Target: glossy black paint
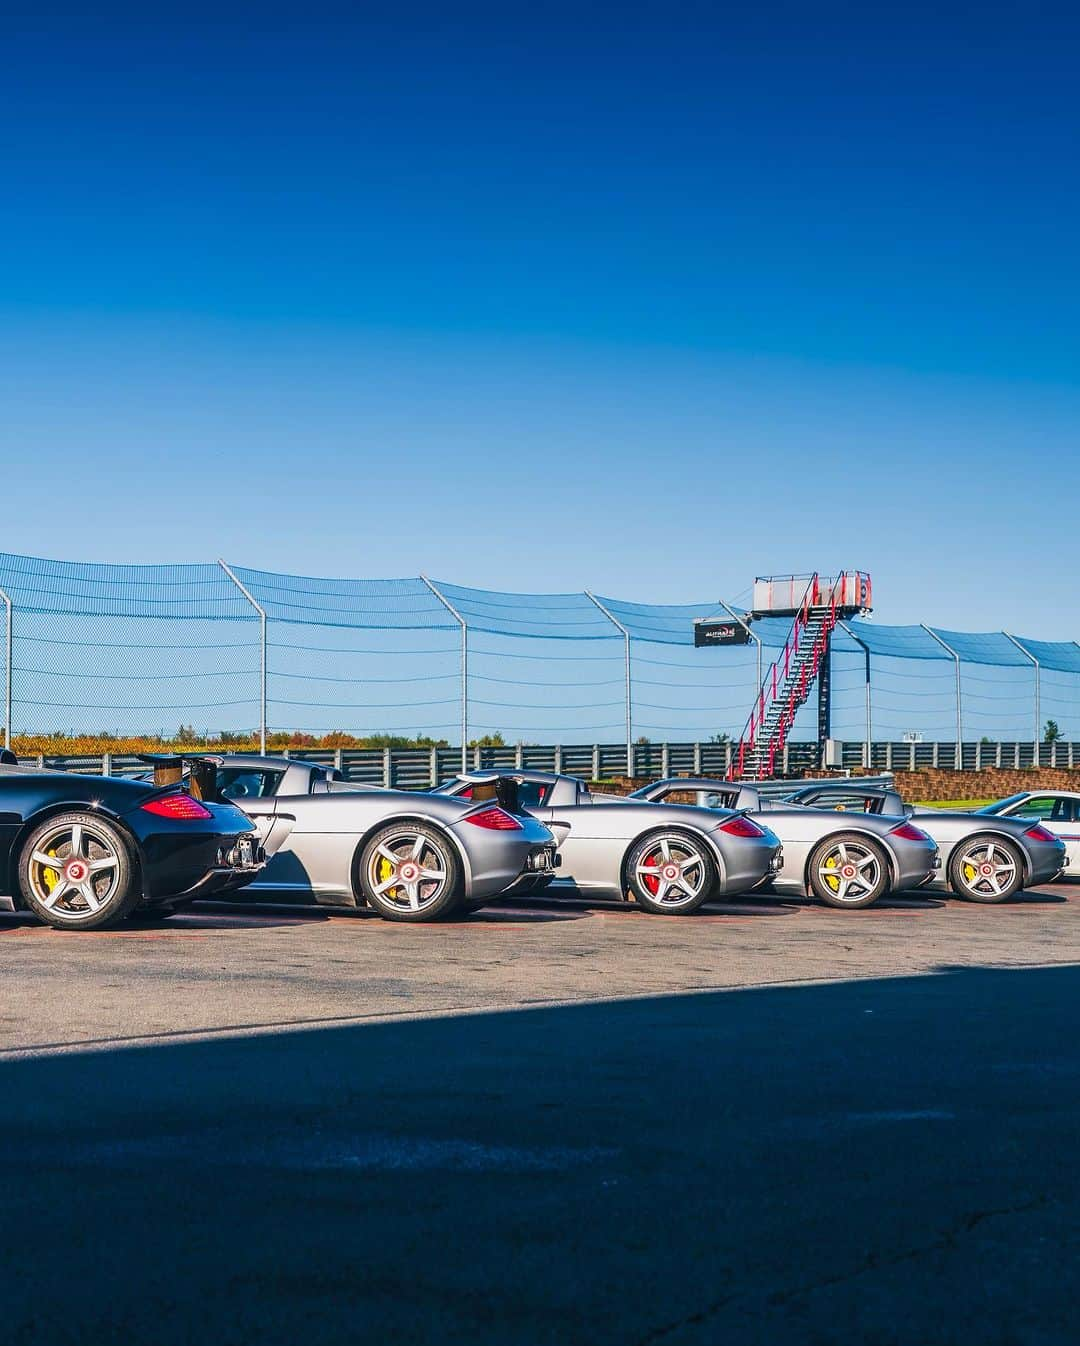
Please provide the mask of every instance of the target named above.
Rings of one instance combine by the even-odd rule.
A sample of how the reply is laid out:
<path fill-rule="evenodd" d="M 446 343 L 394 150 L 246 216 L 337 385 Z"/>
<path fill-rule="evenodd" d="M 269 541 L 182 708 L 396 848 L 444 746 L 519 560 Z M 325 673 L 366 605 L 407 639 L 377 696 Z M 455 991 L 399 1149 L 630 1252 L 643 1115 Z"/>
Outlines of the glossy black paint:
<path fill-rule="evenodd" d="M 0 766 L 0 892 L 20 904 L 17 879 L 18 859 L 24 840 L 35 827 L 50 816 L 72 810 L 97 812 L 120 826 L 129 837 L 138 860 L 144 901 L 154 903 L 189 895 L 205 895 L 247 882 L 257 871 L 239 871 L 223 857 L 244 836 L 257 842 L 255 827 L 243 812 L 229 804 L 207 803 L 209 819 L 175 820 L 147 812 L 141 806 L 153 797 L 179 790 L 163 791 L 149 782 Z"/>

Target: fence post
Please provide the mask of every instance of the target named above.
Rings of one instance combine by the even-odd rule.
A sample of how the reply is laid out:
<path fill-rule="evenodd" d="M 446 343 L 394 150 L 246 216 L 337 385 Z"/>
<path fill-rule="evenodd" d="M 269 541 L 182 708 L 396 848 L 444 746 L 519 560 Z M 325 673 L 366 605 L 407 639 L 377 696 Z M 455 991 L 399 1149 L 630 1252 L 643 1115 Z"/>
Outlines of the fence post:
<path fill-rule="evenodd" d="M 700 777 L 702 774 L 702 759 L 701 744 L 698 740 L 693 745 L 693 774 Z"/>
<path fill-rule="evenodd" d="M 956 671 L 956 758 L 955 769 L 963 770 L 963 737 L 962 704 L 961 663 L 959 655 L 939 636 L 925 624 L 920 624 L 925 631 L 954 659 Z"/>
<path fill-rule="evenodd" d="M 260 640 L 261 652 L 260 675 L 260 753 L 265 756 L 267 735 L 267 617 L 265 611 L 240 581 L 223 559 L 219 558 L 219 565 L 258 614 L 260 621 Z"/>
<path fill-rule="evenodd" d="M 9 750 L 11 746 L 12 730 L 11 723 L 12 717 L 13 631 L 13 607 L 11 599 L 5 591 L 0 588 L 0 600 L 4 604 L 6 612 L 5 661 L 4 747 Z"/>
<path fill-rule="evenodd" d="M 625 667 L 625 719 L 627 776 L 633 777 L 632 714 L 632 684 L 631 639 L 629 630 L 612 615 L 604 605 L 600 603 L 590 591 L 586 590 L 585 595 L 621 633 L 624 639 L 625 651 L 624 657 Z"/>
<path fill-rule="evenodd" d="M 836 623 L 863 649 L 865 660 L 865 738 L 863 756 L 863 766 L 869 770 L 872 766 L 872 693 L 871 670 L 871 655 L 869 647 L 844 621 Z"/>
<path fill-rule="evenodd" d="M 1015 638 L 1006 631 L 1001 632 L 1032 664 L 1034 669 L 1034 765 L 1040 766 L 1041 718 L 1041 666 L 1037 658 L 1033 655 Z"/>
<path fill-rule="evenodd" d="M 384 748 L 382 765 L 383 783 L 385 788 L 391 788 L 393 783 L 393 772 L 392 753 L 390 748 Z"/>
<path fill-rule="evenodd" d="M 461 765 L 463 773 L 468 770 L 468 722 L 469 718 L 468 703 L 468 626 L 466 620 L 426 575 L 421 574 L 420 579 L 450 613 L 460 625 L 461 633 L 460 679 L 461 683 Z"/>
<path fill-rule="evenodd" d="M 756 681 L 755 694 L 761 689 L 763 680 L 763 663 L 761 638 L 753 632 L 749 624 L 742 618 L 728 605 L 721 599 L 717 599 L 718 603 L 725 611 L 747 634 L 756 645 Z"/>

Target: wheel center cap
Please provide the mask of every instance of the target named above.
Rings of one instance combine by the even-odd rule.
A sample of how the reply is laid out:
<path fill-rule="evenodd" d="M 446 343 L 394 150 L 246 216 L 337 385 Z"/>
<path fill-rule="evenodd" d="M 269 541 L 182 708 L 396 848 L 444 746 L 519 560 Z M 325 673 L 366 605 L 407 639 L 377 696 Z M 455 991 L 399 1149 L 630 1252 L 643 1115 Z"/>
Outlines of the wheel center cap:
<path fill-rule="evenodd" d="M 65 876 L 70 882 L 79 883 L 85 881 L 89 874 L 89 868 L 87 862 L 79 857 L 67 862 L 64 870 Z"/>
<path fill-rule="evenodd" d="M 673 864 L 669 864 L 664 867 L 662 872 L 665 879 L 670 882 L 679 878 L 681 872 L 678 866 Z"/>
<path fill-rule="evenodd" d="M 414 862 L 408 861 L 401 865 L 399 872 L 399 878 L 405 882 L 414 882 L 419 876 L 419 868 Z"/>
<path fill-rule="evenodd" d="M 989 877 L 993 876 L 994 872 L 993 866 L 985 862 L 981 867 L 981 874 L 985 877 Z"/>
<path fill-rule="evenodd" d="M 857 872 L 855 866 L 850 864 L 846 864 L 841 868 L 841 873 L 844 878 L 849 880 L 855 877 Z"/>

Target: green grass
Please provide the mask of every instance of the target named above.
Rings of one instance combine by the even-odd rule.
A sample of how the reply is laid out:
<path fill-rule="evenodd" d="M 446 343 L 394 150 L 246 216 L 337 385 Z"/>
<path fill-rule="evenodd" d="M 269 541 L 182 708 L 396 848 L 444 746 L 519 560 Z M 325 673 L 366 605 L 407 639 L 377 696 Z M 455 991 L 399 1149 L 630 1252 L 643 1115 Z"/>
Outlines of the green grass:
<path fill-rule="evenodd" d="M 977 799 L 973 800 L 920 801 L 916 803 L 915 807 L 925 807 L 960 810 L 970 810 L 980 808 L 994 801 L 990 799 Z"/>

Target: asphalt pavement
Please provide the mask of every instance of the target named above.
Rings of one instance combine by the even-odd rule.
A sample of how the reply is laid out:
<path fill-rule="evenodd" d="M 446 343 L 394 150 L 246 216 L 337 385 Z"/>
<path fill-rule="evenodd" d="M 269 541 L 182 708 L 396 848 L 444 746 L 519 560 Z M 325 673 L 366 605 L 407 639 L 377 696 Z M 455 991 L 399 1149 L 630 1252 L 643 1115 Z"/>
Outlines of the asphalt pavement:
<path fill-rule="evenodd" d="M 0 917 L 0 1080 L 8 1155 L 0 1203 L 9 1256 L 3 1317 L 5 1342 L 620 1342 L 1074 1342 L 1080 1055 L 1080 885 L 1057 885 L 995 909 L 915 895 L 860 913 L 760 898 L 675 920 L 581 902 L 514 904 L 444 927 L 398 928 L 364 916 L 204 906 L 159 927 L 93 935 L 50 932 L 19 917 Z"/>

